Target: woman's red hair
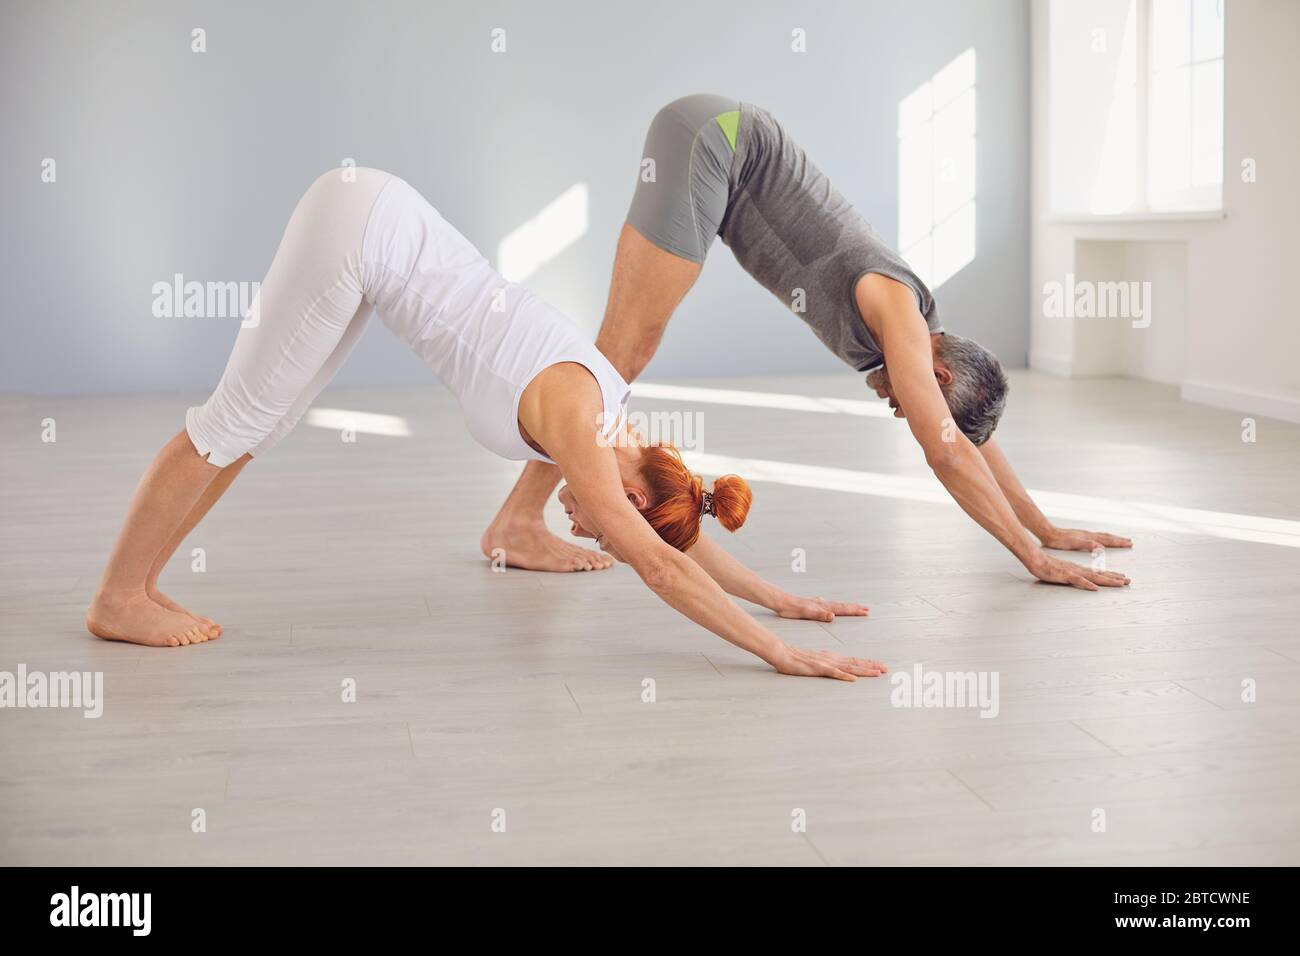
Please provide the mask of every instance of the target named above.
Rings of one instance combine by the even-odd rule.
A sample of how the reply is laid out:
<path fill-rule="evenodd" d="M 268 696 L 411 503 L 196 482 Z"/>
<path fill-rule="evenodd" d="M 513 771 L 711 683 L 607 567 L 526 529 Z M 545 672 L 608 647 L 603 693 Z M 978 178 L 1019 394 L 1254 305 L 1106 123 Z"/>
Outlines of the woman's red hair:
<path fill-rule="evenodd" d="M 686 551 L 697 542 L 701 528 L 702 508 L 704 491 L 703 480 L 688 469 L 676 448 L 666 445 L 656 445 L 644 448 L 640 468 L 649 493 L 650 505 L 642 514 L 664 541 L 680 551 Z M 719 522 L 726 529 L 733 532 L 743 525 L 752 502 L 752 493 L 747 483 L 737 475 L 725 475 L 716 480 L 711 491 L 714 511 Z"/>

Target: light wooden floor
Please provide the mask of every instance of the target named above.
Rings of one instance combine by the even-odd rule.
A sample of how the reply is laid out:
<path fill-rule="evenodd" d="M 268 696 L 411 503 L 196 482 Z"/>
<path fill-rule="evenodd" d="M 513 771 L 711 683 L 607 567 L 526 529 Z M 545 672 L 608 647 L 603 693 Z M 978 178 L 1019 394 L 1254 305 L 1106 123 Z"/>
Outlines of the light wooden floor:
<path fill-rule="evenodd" d="M 196 648 L 150 649 L 99 642 L 82 631 L 81 616 L 141 468 L 200 394 L 88 399 L 0 398 L 4 533 L 0 548 L 0 669 L 104 671 L 106 710 L 98 721 L 69 710 L 0 710 L 0 864 L 572 863 L 975 864 L 1300 864 L 1300 535 L 1285 525 L 1276 545 L 1204 535 L 1191 517 L 1184 526 L 1131 529 L 1137 548 L 1109 561 L 1135 578 L 1131 589 L 1094 594 L 1032 585 L 1011 558 L 949 504 L 757 481 L 751 522 L 728 546 L 787 588 L 870 602 L 872 618 L 825 625 L 761 618 L 787 640 L 877 657 L 900 669 L 997 671 L 1002 713 L 892 708 L 887 680 L 844 683 L 782 677 L 659 605 L 626 567 L 585 577 L 489 571 L 476 539 L 519 470 L 471 444 L 445 391 L 429 389 L 328 391 L 319 404 L 406 417 L 414 434 L 341 442 L 337 431 L 301 426 L 275 454 L 254 463 L 184 549 L 205 548 L 205 574 L 179 559 L 163 578 L 172 596 L 226 624 L 222 640 Z M 1019 373 L 1000 439 L 1030 488 L 1107 498 L 1126 508 L 1162 504 L 1220 512 L 1219 528 L 1251 531 L 1247 516 L 1300 520 L 1300 427 L 1259 419 L 1257 443 L 1241 442 L 1241 415 L 1178 402 L 1172 389 L 1124 381 L 1072 382 Z M 706 453 L 921 478 L 928 472 L 900 422 L 879 418 L 703 403 Z M 857 376 L 695 381 L 698 386 L 869 399 Z M 57 443 L 40 442 L 44 418 L 56 419 Z M 807 573 L 791 572 L 792 549 L 806 550 Z M 1241 702 L 1242 680 L 1256 681 L 1258 702 Z M 344 679 L 356 680 L 358 702 L 341 702 Z M 656 681 L 657 702 L 641 702 L 643 679 Z M 191 832 L 193 809 L 206 811 L 207 832 Z M 640 400 L 633 407 L 681 409 L 680 403 Z M 806 812 L 807 833 L 792 832 L 794 810 Z M 506 833 L 492 832 L 495 809 L 505 810 Z M 1105 810 L 1106 832 L 1093 832 L 1094 810 Z"/>

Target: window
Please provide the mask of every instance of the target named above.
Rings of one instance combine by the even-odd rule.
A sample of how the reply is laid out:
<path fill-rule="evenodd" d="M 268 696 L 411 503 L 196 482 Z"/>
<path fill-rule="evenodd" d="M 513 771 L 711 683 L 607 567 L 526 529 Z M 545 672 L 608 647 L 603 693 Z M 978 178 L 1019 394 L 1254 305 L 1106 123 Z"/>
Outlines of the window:
<path fill-rule="evenodd" d="M 975 218 L 976 170 L 976 59 L 974 49 L 967 49 L 899 103 L 899 246 L 903 257 L 929 287 L 936 289 L 974 259 L 976 244 Z"/>
<path fill-rule="evenodd" d="M 1053 0 L 1050 12 L 1052 206 L 1057 213 L 1128 214 L 1207 211 L 1222 208 L 1224 0 L 1095 0 L 1086 4 Z"/>
<path fill-rule="evenodd" d="M 1218 208 L 1221 204 L 1223 141 L 1223 0 L 1153 0 L 1150 13 L 1150 57 L 1148 98 L 1147 199 L 1151 208 Z"/>

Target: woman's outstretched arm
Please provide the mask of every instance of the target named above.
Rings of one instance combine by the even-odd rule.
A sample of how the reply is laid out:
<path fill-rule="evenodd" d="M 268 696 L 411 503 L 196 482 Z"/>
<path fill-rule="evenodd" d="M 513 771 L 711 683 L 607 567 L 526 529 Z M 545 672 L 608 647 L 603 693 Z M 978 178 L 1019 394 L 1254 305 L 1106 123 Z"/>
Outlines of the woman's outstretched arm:
<path fill-rule="evenodd" d="M 599 525 L 603 541 L 617 555 L 624 555 L 645 584 L 672 607 L 725 640 L 755 654 L 783 674 L 855 680 L 858 676 L 878 676 L 886 670 L 878 662 L 792 647 L 773 634 L 733 603 L 714 580 L 692 559 L 664 543 L 625 496 L 612 450 L 596 448 L 589 435 L 586 440 L 592 446 L 584 453 L 552 453 L 584 509 Z"/>
<path fill-rule="evenodd" d="M 542 445 L 564 474 L 570 490 L 596 525 L 603 545 L 617 556 L 622 554 L 647 586 L 672 607 L 725 640 L 760 657 L 783 674 L 830 677 L 850 681 L 859 676 L 878 676 L 886 670 L 877 662 L 820 651 L 809 651 L 787 645 L 732 602 L 713 579 L 693 560 L 663 542 L 626 497 L 614 452 L 599 441 L 595 424 L 601 410 L 600 392 L 593 378 L 581 367 L 579 372 L 548 375 L 554 387 L 543 387 L 520 403 L 520 419 L 531 436 Z"/>

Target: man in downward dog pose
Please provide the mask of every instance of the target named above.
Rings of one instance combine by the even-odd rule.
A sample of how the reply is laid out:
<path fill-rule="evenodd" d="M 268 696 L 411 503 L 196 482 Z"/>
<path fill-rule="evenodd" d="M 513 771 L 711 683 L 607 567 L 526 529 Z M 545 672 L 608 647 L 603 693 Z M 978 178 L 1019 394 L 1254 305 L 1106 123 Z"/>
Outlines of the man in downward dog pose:
<path fill-rule="evenodd" d="M 964 511 L 1002 544 L 1039 580 L 1091 590 L 1128 584 L 1123 574 L 1092 569 L 1051 556 L 1045 549 L 1092 551 L 1098 547 L 1131 547 L 1131 540 L 1105 533 L 1055 527 L 1034 504 L 991 436 L 1004 408 L 1008 384 L 996 357 L 973 341 L 943 331 L 931 292 L 899 256 L 889 249 L 767 111 L 724 96 L 687 95 L 660 110 L 650 126 L 643 156 L 654 160 L 656 176 L 639 180 L 618 244 L 605 316 L 595 344 L 628 382 L 635 379 L 654 355 L 669 317 L 697 277 L 714 238 L 719 235 L 748 273 L 789 306 L 803 289 L 801 317 L 832 352 L 867 377 L 867 384 L 907 422 L 936 476 Z M 485 554 L 503 548 L 508 562 L 520 567 L 556 571 L 607 567 L 608 558 L 593 566 L 590 552 L 549 535 L 542 522 L 542 510 L 559 477 L 554 467 L 531 462 L 480 542 Z M 575 534 L 592 536 L 576 521 Z"/>

